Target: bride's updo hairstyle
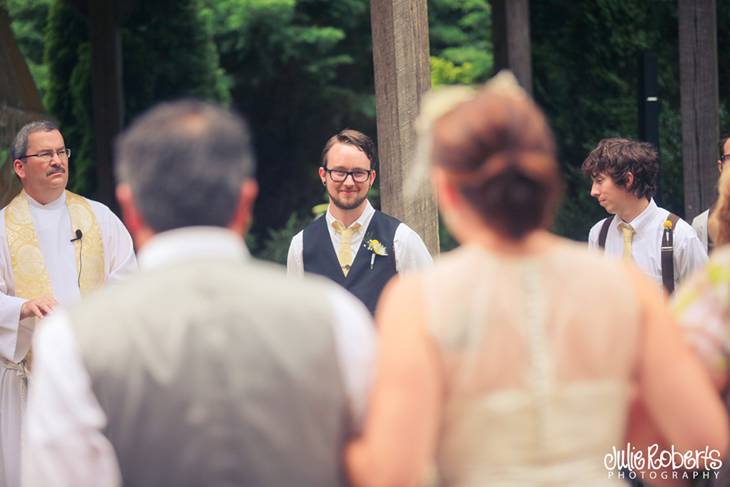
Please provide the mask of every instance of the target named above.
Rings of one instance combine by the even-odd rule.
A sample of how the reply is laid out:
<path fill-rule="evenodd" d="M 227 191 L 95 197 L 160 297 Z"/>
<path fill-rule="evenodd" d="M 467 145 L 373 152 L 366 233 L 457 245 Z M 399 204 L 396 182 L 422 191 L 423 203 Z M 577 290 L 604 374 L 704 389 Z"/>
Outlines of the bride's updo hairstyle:
<path fill-rule="evenodd" d="M 562 188 L 556 157 L 556 147 L 551 131 L 540 109 L 520 87 L 511 73 L 501 73 L 476 92 L 470 100 L 462 102 L 434 121 L 432 131 L 431 164 L 443 169 L 449 181 L 457 188 L 469 205 L 475 209 L 487 226 L 503 236 L 517 241 L 533 230 L 549 227 L 552 223 Z"/>

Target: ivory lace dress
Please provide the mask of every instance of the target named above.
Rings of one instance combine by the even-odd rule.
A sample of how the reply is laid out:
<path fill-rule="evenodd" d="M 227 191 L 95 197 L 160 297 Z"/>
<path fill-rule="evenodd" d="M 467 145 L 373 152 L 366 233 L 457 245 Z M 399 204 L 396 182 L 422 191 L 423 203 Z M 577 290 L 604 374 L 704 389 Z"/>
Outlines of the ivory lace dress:
<path fill-rule="evenodd" d="M 616 485 L 623 483 L 603 465 L 605 455 L 624 448 L 631 378 L 635 366 L 640 325 L 639 304 L 621 269 L 614 261 L 587 250 L 583 245 L 563 240 L 543 254 L 527 257 L 513 257 L 492 254 L 477 246 L 465 246 L 444 256 L 433 269 L 426 271 L 425 286 L 430 321 L 428 326 L 443 360 L 446 387 L 438 447 L 434 464 L 439 485 L 453 486 Z"/>

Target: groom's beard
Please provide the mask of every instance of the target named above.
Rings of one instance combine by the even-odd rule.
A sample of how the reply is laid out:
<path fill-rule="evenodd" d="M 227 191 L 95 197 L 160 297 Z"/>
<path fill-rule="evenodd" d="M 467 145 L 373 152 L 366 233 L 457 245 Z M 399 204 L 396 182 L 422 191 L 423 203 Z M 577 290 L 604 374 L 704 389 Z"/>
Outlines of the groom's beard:
<path fill-rule="evenodd" d="M 332 203 L 338 208 L 344 210 L 351 210 L 355 209 L 361 205 L 367 198 L 367 194 L 361 197 L 355 199 L 349 202 L 345 202 L 338 198 L 337 196 L 330 193 L 329 195 Z"/>

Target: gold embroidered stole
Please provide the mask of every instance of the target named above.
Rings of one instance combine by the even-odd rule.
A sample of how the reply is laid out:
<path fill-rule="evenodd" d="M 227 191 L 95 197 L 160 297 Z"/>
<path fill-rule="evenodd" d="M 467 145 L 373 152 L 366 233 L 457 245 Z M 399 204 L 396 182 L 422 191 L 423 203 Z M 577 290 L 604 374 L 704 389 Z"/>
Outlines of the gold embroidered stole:
<path fill-rule="evenodd" d="M 53 297 L 53 292 L 51 283 L 33 223 L 31 212 L 25 191 L 21 191 L 8 205 L 5 212 L 5 227 L 15 285 L 15 296 L 32 299 L 44 296 Z M 84 296 L 102 285 L 105 279 L 104 262 L 104 252 L 101 232 L 90 204 L 85 198 L 66 190 L 66 205 L 69 213 L 72 235 L 78 229 L 82 231 L 82 239 L 74 241 L 75 253 L 81 295 Z"/>

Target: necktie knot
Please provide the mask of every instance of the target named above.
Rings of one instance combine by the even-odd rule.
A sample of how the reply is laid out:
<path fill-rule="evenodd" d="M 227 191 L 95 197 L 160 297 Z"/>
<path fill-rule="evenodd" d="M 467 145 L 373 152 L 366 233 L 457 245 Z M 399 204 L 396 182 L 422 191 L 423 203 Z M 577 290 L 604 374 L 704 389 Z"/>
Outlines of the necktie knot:
<path fill-rule="evenodd" d="M 335 229 L 336 233 L 342 236 L 347 236 L 351 237 L 355 233 L 361 228 L 361 224 L 357 222 L 354 223 L 347 228 L 341 221 L 335 220 L 332 224 L 333 228 Z"/>
<path fill-rule="evenodd" d="M 341 222 L 337 220 L 332 221 L 332 225 L 335 230 L 338 234 L 340 234 L 346 229 L 345 225 Z"/>

